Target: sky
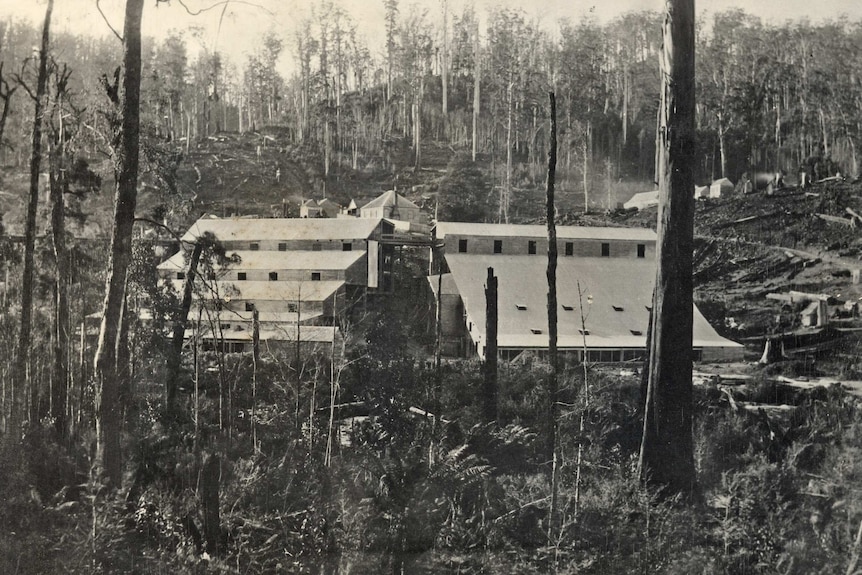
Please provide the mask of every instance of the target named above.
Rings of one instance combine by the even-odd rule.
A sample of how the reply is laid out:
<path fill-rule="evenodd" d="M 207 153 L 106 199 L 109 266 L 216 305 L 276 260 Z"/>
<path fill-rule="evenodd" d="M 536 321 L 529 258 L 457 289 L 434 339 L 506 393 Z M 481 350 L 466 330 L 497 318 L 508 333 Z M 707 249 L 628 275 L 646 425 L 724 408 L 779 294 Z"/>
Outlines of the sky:
<path fill-rule="evenodd" d="M 156 0 L 146 0 L 143 23 L 144 35 L 163 38 L 171 31 L 198 27 L 201 33 L 194 37 L 186 36 L 190 52 L 194 53 L 201 49 L 223 51 L 238 65 L 259 45 L 260 38 L 270 30 L 283 37 L 287 47 L 299 22 L 311 15 L 312 6 L 319 4 L 320 0 L 231 0 L 226 9 L 220 0 L 174 0 L 156 5 Z M 664 10 L 664 0 L 448 0 L 450 12 L 457 14 L 471 1 L 480 17 L 496 6 L 522 9 L 527 15 L 553 31 L 564 17 L 574 21 L 591 12 L 600 22 L 606 22 L 623 13 L 635 10 Z M 779 24 L 789 19 L 808 19 L 814 22 L 846 15 L 853 20 L 862 20 L 862 2 L 856 0 L 696 0 L 696 8 L 699 15 L 709 14 L 736 7 L 741 8 L 765 21 Z M 110 34 L 110 29 L 96 8 L 97 0 L 55 0 L 54 26 L 64 31 L 79 31 L 89 34 Z M 349 14 L 374 55 L 381 54 L 383 47 L 383 0 L 331 0 Z M 46 0 L 0 0 L 0 15 L 39 23 L 44 16 Z M 414 5 L 426 9 L 430 20 L 436 22 L 441 18 L 441 0 L 399 0 L 399 8 L 404 14 Z M 117 30 L 121 30 L 124 0 L 98 0 L 107 19 Z M 281 73 L 290 74 L 294 64 L 289 50 L 285 50 L 280 63 Z M 202 10 L 199 15 L 192 16 L 182 7 L 183 2 L 192 11 Z"/>

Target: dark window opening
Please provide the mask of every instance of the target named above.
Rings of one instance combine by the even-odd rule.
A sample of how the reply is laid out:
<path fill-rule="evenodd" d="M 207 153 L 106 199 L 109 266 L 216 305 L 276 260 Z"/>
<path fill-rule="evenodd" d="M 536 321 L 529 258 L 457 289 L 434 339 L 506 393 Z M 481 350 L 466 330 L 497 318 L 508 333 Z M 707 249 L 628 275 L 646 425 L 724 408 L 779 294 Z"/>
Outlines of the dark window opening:
<path fill-rule="evenodd" d="M 501 254 L 503 249 L 503 244 L 502 240 L 494 240 L 493 249 L 493 253 L 497 254 Z"/>
<path fill-rule="evenodd" d="M 312 281 L 320 281 L 321 279 L 321 273 L 319 272 L 312 272 L 311 277 Z"/>
<path fill-rule="evenodd" d="M 287 305 L 287 309 L 288 313 L 298 313 L 298 304 L 294 302 L 289 302 Z"/>
<path fill-rule="evenodd" d="M 248 312 L 253 312 L 254 310 L 254 303 L 252 302 L 246 302 L 245 305 L 245 311 Z"/>
<path fill-rule="evenodd" d="M 467 251 L 468 240 L 466 239 L 460 239 L 458 243 L 458 249 L 459 253 L 466 253 Z"/>
<path fill-rule="evenodd" d="M 277 281 L 278 279 L 278 273 L 276 272 L 269 272 L 269 280 L 272 281 Z"/>
<path fill-rule="evenodd" d="M 637 257 L 640 258 L 644 258 L 645 256 L 645 251 L 646 247 L 645 244 L 637 244 Z"/>
<path fill-rule="evenodd" d="M 238 272 L 237 277 L 237 278 L 239 281 L 243 281 L 247 279 L 247 273 L 245 272 Z"/>
<path fill-rule="evenodd" d="M 590 331 L 588 330 L 580 329 L 578 330 L 581 335 L 590 335 Z"/>
<path fill-rule="evenodd" d="M 258 242 L 252 242 L 250 245 L 250 250 L 253 251 L 258 251 L 260 247 Z"/>
<path fill-rule="evenodd" d="M 602 243 L 601 246 L 601 256 L 604 257 L 609 257 L 610 255 L 610 244 L 608 243 Z"/>
<path fill-rule="evenodd" d="M 347 252 L 352 251 L 352 243 L 343 243 L 342 246 L 342 251 Z"/>
<path fill-rule="evenodd" d="M 178 280 L 182 280 L 185 279 L 185 273 L 183 272 L 177 272 L 176 277 Z"/>
<path fill-rule="evenodd" d="M 528 254 L 531 255 L 535 255 L 536 253 L 537 248 L 536 241 L 532 240 L 531 240 L 529 241 L 528 242 Z"/>
<path fill-rule="evenodd" d="M 574 243 L 572 242 L 566 242 L 565 245 L 565 255 L 568 256 L 573 256 L 574 254 Z"/>
<path fill-rule="evenodd" d="M 278 251 L 287 251 L 287 244 L 285 243 L 279 243 L 278 246 Z"/>

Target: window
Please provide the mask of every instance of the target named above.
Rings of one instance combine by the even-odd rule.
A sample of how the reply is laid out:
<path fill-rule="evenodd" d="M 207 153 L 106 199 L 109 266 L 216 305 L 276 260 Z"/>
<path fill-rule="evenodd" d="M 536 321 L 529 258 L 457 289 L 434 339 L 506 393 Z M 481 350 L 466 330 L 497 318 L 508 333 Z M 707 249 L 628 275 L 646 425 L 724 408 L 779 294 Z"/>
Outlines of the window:
<path fill-rule="evenodd" d="M 536 241 L 532 240 L 528 240 L 528 254 L 533 255 L 537 254 L 536 253 Z"/>
<path fill-rule="evenodd" d="M 515 304 L 516 309 L 523 311 L 527 310 L 527 308 L 526 304 Z"/>
<path fill-rule="evenodd" d="M 176 279 L 181 280 L 185 279 L 185 273 L 183 272 L 177 272 L 176 275 Z"/>
<path fill-rule="evenodd" d="M 617 312 L 621 312 L 625 310 L 624 309 L 622 306 L 612 305 L 613 310 Z"/>
<path fill-rule="evenodd" d="M 346 242 L 342 244 L 342 251 L 347 252 L 352 251 L 352 243 Z"/>
<path fill-rule="evenodd" d="M 253 243 L 250 243 L 250 250 L 253 251 L 258 251 L 260 247 L 259 243 L 255 242 L 251 242 Z"/>
<path fill-rule="evenodd" d="M 318 242 L 312 244 L 312 251 L 322 251 L 322 244 Z"/>
<path fill-rule="evenodd" d="M 604 257 L 609 257 L 610 255 L 610 243 L 604 243 L 604 241 L 601 245 L 601 256 Z"/>
<path fill-rule="evenodd" d="M 283 242 L 278 244 L 278 251 L 287 251 L 287 244 Z"/>
<path fill-rule="evenodd" d="M 590 331 L 588 330 L 580 329 L 578 330 L 581 335 L 590 335 Z"/>
<path fill-rule="evenodd" d="M 287 305 L 287 312 L 290 313 L 298 313 L 298 304 L 295 302 L 288 302 Z"/>
<path fill-rule="evenodd" d="M 568 256 L 573 256 L 574 254 L 574 243 L 572 242 L 566 242 L 565 245 L 565 255 Z"/>
<path fill-rule="evenodd" d="M 646 247 L 645 244 L 637 244 L 637 257 L 640 258 L 645 258 L 645 251 Z"/>
<path fill-rule="evenodd" d="M 231 325 L 226 323 L 224 324 L 220 324 L 220 329 L 223 331 L 229 330 L 231 326 L 229 326 Z"/>
<path fill-rule="evenodd" d="M 562 304 L 562 306 L 563 310 L 568 311 L 573 311 L 574 309 L 574 307 L 570 305 L 564 304 Z"/>
<path fill-rule="evenodd" d="M 269 280 L 272 281 L 277 281 L 278 279 L 278 273 L 276 272 L 269 272 Z"/>
<path fill-rule="evenodd" d="M 247 278 L 247 273 L 245 272 L 239 272 L 238 271 L 237 276 L 238 281 L 245 281 Z"/>
<path fill-rule="evenodd" d="M 319 272 L 313 272 L 312 271 L 311 276 L 312 281 L 320 281 L 321 279 L 321 273 Z"/>
<path fill-rule="evenodd" d="M 468 240 L 466 239 L 459 239 L 458 244 L 458 252 L 461 253 L 465 253 L 467 252 Z"/>
<path fill-rule="evenodd" d="M 254 303 L 252 302 L 246 302 L 245 305 L 245 311 L 248 312 L 253 312 L 255 308 Z"/>
<path fill-rule="evenodd" d="M 494 240 L 493 247 L 493 253 L 496 254 L 501 254 L 503 250 L 503 244 L 502 240 Z"/>

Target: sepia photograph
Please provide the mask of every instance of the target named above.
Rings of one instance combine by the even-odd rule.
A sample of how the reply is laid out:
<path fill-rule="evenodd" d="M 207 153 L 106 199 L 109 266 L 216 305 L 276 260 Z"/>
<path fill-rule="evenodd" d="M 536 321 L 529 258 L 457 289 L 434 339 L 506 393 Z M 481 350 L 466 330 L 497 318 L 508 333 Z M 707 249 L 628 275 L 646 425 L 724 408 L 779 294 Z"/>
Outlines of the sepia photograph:
<path fill-rule="evenodd" d="M 493 575 L 862 575 L 862 152 L 862 3 L 837 0 L 0 0 L 0 440 L 0 574 Z"/>

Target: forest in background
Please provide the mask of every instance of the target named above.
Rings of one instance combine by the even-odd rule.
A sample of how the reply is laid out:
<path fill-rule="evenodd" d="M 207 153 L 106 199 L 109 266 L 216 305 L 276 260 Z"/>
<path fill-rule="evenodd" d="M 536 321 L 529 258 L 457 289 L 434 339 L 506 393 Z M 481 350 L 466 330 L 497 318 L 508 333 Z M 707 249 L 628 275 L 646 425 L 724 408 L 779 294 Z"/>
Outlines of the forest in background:
<path fill-rule="evenodd" d="M 591 19 L 541 26 L 519 11 L 499 9 L 480 15 L 471 8 L 452 14 L 442 1 L 439 15 L 388 0 L 382 53 L 367 46 L 347 13 L 330 1 L 319 2 L 290 38 L 268 32 L 243 64 L 232 64 L 222 53 L 189 48 L 202 43 L 199 31 L 178 32 L 162 40 L 144 40 L 141 114 L 153 140 L 194 141 L 224 131 L 255 131 L 271 125 L 287 130 L 290 141 L 307 149 L 319 175 L 316 186 L 347 171 L 403 168 L 399 161 L 421 169 L 430 142 L 472 154 L 489 173 L 500 204 L 495 219 L 506 219 L 507 199 L 519 190 L 542 184 L 547 153 L 546 91 L 554 90 L 560 103 L 560 191 L 587 195 L 581 205 L 616 207 L 608 192 L 619 182 L 636 182 L 635 191 L 648 190 L 654 176 L 661 15 L 654 12 L 627 13 L 604 25 Z M 744 172 L 784 170 L 791 177 L 810 156 L 830 156 L 844 174 L 858 174 L 857 143 L 862 127 L 861 23 L 839 20 L 765 23 L 739 9 L 715 14 L 697 25 L 697 183 L 725 176 L 736 182 Z M 110 79 L 116 64 L 117 38 L 56 35 L 53 52 L 69 69 L 68 88 L 87 128 L 79 137 L 81 151 L 97 156 L 104 90 L 98 78 Z M 26 159 L 29 102 L 21 92 L 5 97 L 36 41 L 37 29 L 8 19 L 0 23 L 0 57 L 4 63 L 0 94 L 7 109 L 3 163 L 21 166 Z M 292 61 L 296 72 L 286 79 L 278 74 L 280 60 Z"/>

